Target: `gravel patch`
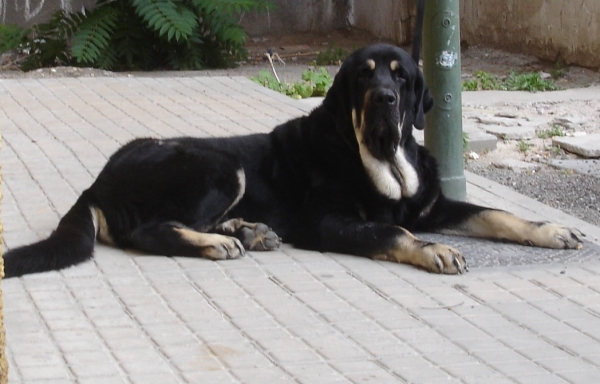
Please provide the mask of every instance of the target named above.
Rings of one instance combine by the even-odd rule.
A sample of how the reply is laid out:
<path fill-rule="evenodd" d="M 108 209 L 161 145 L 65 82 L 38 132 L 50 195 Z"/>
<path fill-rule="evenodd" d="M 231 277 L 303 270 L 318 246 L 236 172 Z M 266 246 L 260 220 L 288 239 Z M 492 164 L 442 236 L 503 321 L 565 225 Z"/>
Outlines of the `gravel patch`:
<path fill-rule="evenodd" d="M 591 224 L 600 226 L 600 179 L 590 176 L 575 173 L 571 171 L 552 168 L 546 165 L 541 165 L 537 171 L 516 171 L 494 167 L 486 163 L 482 164 L 475 161 L 466 161 L 466 169 L 481 176 L 509 187 L 522 194 L 537 200 L 547 205 L 572 215 Z"/>

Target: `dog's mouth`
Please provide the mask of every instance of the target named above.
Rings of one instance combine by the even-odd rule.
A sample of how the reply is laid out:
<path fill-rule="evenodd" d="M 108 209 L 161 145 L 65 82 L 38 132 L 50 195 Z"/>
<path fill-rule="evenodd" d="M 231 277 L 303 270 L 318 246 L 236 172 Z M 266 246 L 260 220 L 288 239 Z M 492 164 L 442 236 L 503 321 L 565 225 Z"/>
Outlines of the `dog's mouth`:
<path fill-rule="evenodd" d="M 361 131 L 362 142 L 368 149 L 375 158 L 389 161 L 393 160 L 400 144 L 402 122 L 397 113 L 378 113 L 376 112 L 363 114 L 364 119 L 361 125 Z"/>
<path fill-rule="evenodd" d="M 391 89 L 383 87 L 378 87 L 370 90 L 365 94 L 362 107 L 357 110 L 353 111 L 353 121 L 355 130 L 357 130 L 357 139 L 360 135 L 360 144 L 368 150 L 374 158 L 384 161 L 392 161 L 400 144 L 401 138 L 402 122 L 398 107 L 400 97 L 397 92 Z"/>

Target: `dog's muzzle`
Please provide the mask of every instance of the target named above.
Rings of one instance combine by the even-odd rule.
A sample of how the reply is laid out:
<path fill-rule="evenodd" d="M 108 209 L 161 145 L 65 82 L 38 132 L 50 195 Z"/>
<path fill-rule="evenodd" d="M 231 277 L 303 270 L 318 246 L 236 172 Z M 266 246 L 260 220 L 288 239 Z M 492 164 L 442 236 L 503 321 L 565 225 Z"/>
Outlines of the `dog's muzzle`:
<path fill-rule="evenodd" d="M 365 116 L 363 137 L 368 148 L 374 157 L 383 160 L 389 160 L 394 157 L 399 145 L 401 136 L 401 127 L 400 116 L 398 107 L 399 103 L 399 95 L 394 90 L 389 88 L 379 87 L 368 93 L 364 112 Z"/>

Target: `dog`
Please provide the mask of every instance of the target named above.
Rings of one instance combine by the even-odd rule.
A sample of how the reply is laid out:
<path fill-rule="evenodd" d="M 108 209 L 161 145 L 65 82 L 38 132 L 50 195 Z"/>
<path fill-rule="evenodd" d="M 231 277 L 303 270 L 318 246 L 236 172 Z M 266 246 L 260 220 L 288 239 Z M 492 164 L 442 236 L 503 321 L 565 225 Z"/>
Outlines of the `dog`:
<path fill-rule="evenodd" d="M 308 114 L 277 126 L 270 133 L 224 138 L 141 138 L 128 143 L 113 154 L 90 188 L 84 191 L 48 239 L 8 251 L 5 256 L 5 277 L 62 269 L 92 258 L 95 240 L 124 249 L 134 249 L 155 255 L 200 257 L 216 260 L 240 258 L 247 251 L 269 251 L 277 248 L 282 241 L 304 249 L 347 254 L 414 265 L 432 273 L 460 274 L 468 270 L 467 262 L 458 250 L 442 244 L 422 241 L 409 231 L 421 231 L 475 237 L 539 247 L 581 249 L 583 236 L 578 230 L 552 223 L 527 221 L 507 212 L 449 199 L 441 191 L 436 161 L 412 136 L 413 128 L 425 129 L 425 114 L 433 107 L 433 100 L 426 86 L 423 75 L 409 54 L 392 45 L 376 44 L 357 50 L 344 61 L 321 105 Z"/>

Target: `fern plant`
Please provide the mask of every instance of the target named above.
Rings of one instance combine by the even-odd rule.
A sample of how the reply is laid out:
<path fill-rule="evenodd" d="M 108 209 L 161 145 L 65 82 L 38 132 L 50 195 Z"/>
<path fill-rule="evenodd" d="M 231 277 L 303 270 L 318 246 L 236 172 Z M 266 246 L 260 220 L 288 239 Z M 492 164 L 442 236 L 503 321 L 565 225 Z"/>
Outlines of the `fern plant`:
<path fill-rule="evenodd" d="M 0 54 L 17 49 L 20 45 L 24 38 L 27 32 L 18 26 L 14 25 L 8 25 L 0 24 Z"/>
<path fill-rule="evenodd" d="M 272 5 L 268 0 L 99 0 L 93 9 L 78 13 L 57 12 L 48 22 L 34 26 L 24 46 L 30 55 L 24 66 L 24 70 L 63 64 L 86 66 L 112 70 L 195 69 L 233 66 L 236 61 L 245 59 L 247 54 L 243 47 L 247 35 L 237 21 L 242 13 L 266 10 Z"/>

